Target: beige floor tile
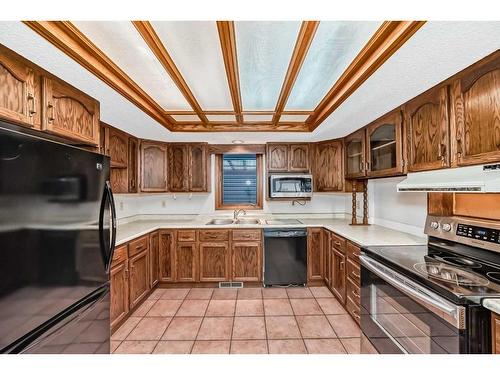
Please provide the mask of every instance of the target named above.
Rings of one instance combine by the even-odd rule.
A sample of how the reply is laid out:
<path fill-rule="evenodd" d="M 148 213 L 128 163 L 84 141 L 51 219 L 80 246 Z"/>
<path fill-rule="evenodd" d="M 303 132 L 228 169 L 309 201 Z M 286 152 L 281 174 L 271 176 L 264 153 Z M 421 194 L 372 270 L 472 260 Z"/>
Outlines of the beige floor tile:
<path fill-rule="evenodd" d="M 152 354 L 188 354 L 190 353 L 194 343 L 194 341 L 159 341 L 154 350 Z"/>
<path fill-rule="evenodd" d="M 127 337 L 127 340 L 159 340 L 167 328 L 172 318 L 158 317 L 146 317 L 142 319 Z"/>
<path fill-rule="evenodd" d="M 323 286 L 319 287 L 309 287 L 309 289 L 315 298 L 332 298 L 334 297 L 330 290 L 326 286 Z"/>
<path fill-rule="evenodd" d="M 341 341 L 348 354 L 360 354 L 360 338 L 342 338 Z"/>
<path fill-rule="evenodd" d="M 209 303 L 206 313 L 206 316 L 234 316 L 235 312 L 236 300 L 214 300 L 212 299 Z"/>
<path fill-rule="evenodd" d="M 262 294 L 264 299 L 273 298 L 288 298 L 288 296 L 285 288 L 273 287 L 269 287 L 267 288 L 263 288 L 262 290 Z"/>
<path fill-rule="evenodd" d="M 337 338 L 327 319 L 324 315 L 311 315 L 309 316 L 296 316 L 296 318 L 301 334 L 303 338 Z"/>
<path fill-rule="evenodd" d="M 160 299 L 164 299 L 181 300 L 185 298 L 189 292 L 190 290 L 189 288 L 183 289 L 173 288 L 175 289 L 161 289 L 164 291 L 160 298 Z"/>
<path fill-rule="evenodd" d="M 192 351 L 192 354 L 228 354 L 230 349 L 230 341 L 228 340 L 226 341 L 195 341 Z"/>
<path fill-rule="evenodd" d="M 227 340 L 231 339 L 231 336 L 233 324 L 233 317 L 206 317 L 204 318 L 197 336 L 197 340 Z"/>
<path fill-rule="evenodd" d="M 224 288 L 220 289 L 215 289 L 212 295 L 212 299 L 215 300 L 228 300 L 237 299 L 237 295 L 238 289 L 227 289 Z"/>
<path fill-rule="evenodd" d="M 301 338 L 301 337 L 295 317 L 291 316 L 289 317 L 287 316 L 283 317 L 267 317 L 265 318 L 267 334 L 268 339 L 282 339 L 297 338 Z"/>
<path fill-rule="evenodd" d="M 148 297 L 148 299 L 156 300 L 160 298 L 162 295 L 164 291 L 164 289 L 158 288 L 152 292 Z"/>
<path fill-rule="evenodd" d="M 232 335 L 232 339 L 266 339 L 266 335 L 265 322 L 263 317 L 235 317 L 234 322 Z"/>
<path fill-rule="evenodd" d="M 318 304 L 315 299 L 289 299 L 292 306 L 293 311 L 295 315 L 323 315 L 323 312 Z"/>
<path fill-rule="evenodd" d="M 203 317 L 174 317 L 163 335 L 161 339 L 164 340 L 192 340 L 196 339 Z"/>
<path fill-rule="evenodd" d="M 123 341 L 119 347 L 115 350 L 114 354 L 147 354 L 152 353 L 158 341 Z"/>
<path fill-rule="evenodd" d="M 266 316 L 282 316 L 293 315 L 292 308 L 288 299 L 264 299 L 264 310 Z"/>
<path fill-rule="evenodd" d="M 230 354 L 268 354 L 267 342 L 266 340 L 232 340 L 231 345 Z"/>
<path fill-rule="evenodd" d="M 334 330 L 336 334 L 339 338 L 360 337 L 360 328 L 356 323 L 349 315 L 345 314 L 346 315 L 327 315 L 327 317 Z"/>
<path fill-rule="evenodd" d="M 204 316 L 210 300 L 184 300 L 177 313 L 177 316 Z"/>
<path fill-rule="evenodd" d="M 182 303 L 182 300 L 163 300 L 159 299 L 161 300 L 157 300 L 147 313 L 146 316 L 170 317 L 175 315 Z"/>
<path fill-rule="evenodd" d="M 304 343 L 302 339 L 289 339 L 287 340 L 268 340 L 269 354 L 306 354 L 307 352 Z"/>
<path fill-rule="evenodd" d="M 143 318 L 139 317 L 130 317 L 118 328 L 112 336 L 111 339 L 114 340 L 123 341 L 141 320 Z"/>
<path fill-rule="evenodd" d="M 144 317 L 151 308 L 156 302 L 156 300 L 145 300 L 131 315 L 131 316 L 135 316 Z"/>
<path fill-rule="evenodd" d="M 188 300 L 195 299 L 199 299 L 203 300 L 210 299 L 213 293 L 214 289 L 212 288 L 192 288 L 188 294 L 187 293 L 186 299 L 190 299 Z"/>
<path fill-rule="evenodd" d="M 247 300 L 252 299 L 262 299 L 262 292 L 261 288 L 240 288 L 242 289 L 238 289 L 238 293 L 237 298 L 239 299 L 243 299 Z"/>
<path fill-rule="evenodd" d="M 121 343 L 121 341 L 113 340 L 111 340 L 110 343 L 110 352 L 113 353 Z"/>
<path fill-rule="evenodd" d="M 304 339 L 307 350 L 309 354 L 347 354 L 340 340 L 336 339 Z"/>
<path fill-rule="evenodd" d="M 344 308 L 336 298 L 317 298 L 317 301 L 320 306 L 322 310 L 326 315 L 337 314 L 347 314 L 347 312 Z"/>
<path fill-rule="evenodd" d="M 287 288 L 286 290 L 289 298 L 293 299 L 302 298 L 313 298 L 312 294 L 307 287 L 293 287 L 291 288 Z"/>
<path fill-rule="evenodd" d="M 238 316 L 263 316 L 264 314 L 263 304 L 261 299 L 247 300 L 240 300 L 242 299 L 238 300 L 237 299 L 235 315 Z"/>

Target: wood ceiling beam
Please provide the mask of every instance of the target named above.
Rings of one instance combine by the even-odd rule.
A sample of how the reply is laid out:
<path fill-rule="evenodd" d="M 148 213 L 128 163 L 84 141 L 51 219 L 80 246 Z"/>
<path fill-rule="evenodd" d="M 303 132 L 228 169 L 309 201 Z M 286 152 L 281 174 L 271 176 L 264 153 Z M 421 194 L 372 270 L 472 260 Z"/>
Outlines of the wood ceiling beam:
<path fill-rule="evenodd" d="M 280 93 L 275 109 L 275 113 L 272 121 L 277 126 L 281 116 L 300 70 L 316 31 L 320 21 L 304 21 L 301 26 L 290 62 L 287 71 Z"/>
<path fill-rule="evenodd" d="M 309 132 L 309 128 L 307 124 L 303 122 L 299 123 L 280 123 L 280 127 L 275 127 L 271 122 L 263 123 L 259 122 L 253 123 L 248 122 L 241 124 L 234 122 L 227 122 L 225 123 L 220 122 L 216 123 L 207 124 L 199 123 L 178 123 L 174 125 L 173 131 L 180 132 Z"/>
<path fill-rule="evenodd" d="M 217 21 L 217 25 L 224 63 L 234 111 L 236 114 L 236 118 L 239 124 L 243 121 L 242 110 L 242 104 L 240 88 L 238 61 L 237 57 L 236 40 L 234 25 L 234 21 Z"/>
<path fill-rule="evenodd" d="M 146 43 L 170 76 L 190 105 L 203 122 L 209 122 L 202 109 L 168 52 L 165 46 L 149 21 L 132 21 L 137 30 Z"/>
<path fill-rule="evenodd" d="M 376 32 L 340 77 L 315 109 L 313 114 L 306 121 L 309 125 L 311 132 L 315 129 L 334 111 L 358 88 L 423 25 L 426 21 L 385 21 Z"/>
<path fill-rule="evenodd" d="M 163 108 L 158 104 L 137 84 L 91 41 L 70 22 L 66 21 L 22 21 L 28 26 L 63 52 L 122 95 L 150 116 L 168 129 L 172 129 L 175 120 L 165 113 Z"/>

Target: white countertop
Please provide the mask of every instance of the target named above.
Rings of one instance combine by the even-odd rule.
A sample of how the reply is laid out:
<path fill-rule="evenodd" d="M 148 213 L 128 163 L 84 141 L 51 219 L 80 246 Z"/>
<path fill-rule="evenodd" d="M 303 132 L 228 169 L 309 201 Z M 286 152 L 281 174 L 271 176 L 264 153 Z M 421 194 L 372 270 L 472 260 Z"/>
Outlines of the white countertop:
<path fill-rule="evenodd" d="M 294 217 L 303 224 L 287 225 L 267 225 L 264 220 L 282 218 L 274 216 L 261 217 L 262 224 L 205 225 L 212 217 L 203 217 L 193 216 L 193 217 L 166 215 L 163 218 L 156 215 L 150 218 L 142 216 L 134 220 L 126 220 L 126 222 L 119 222 L 117 228 L 117 245 L 127 242 L 140 236 L 159 229 L 177 229 L 182 228 L 205 229 L 247 229 L 255 228 L 318 227 L 322 227 L 334 232 L 343 237 L 362 246 L 393 245 L 420 245 L 428 243 L 426 237 L 419 237 L 395 230 L 377 225 L 361 226 L 353 226 L 349 225 L 350 221 L 344 218 L 308 218 Z"/>
<path fill-rule="evenodd" d="M 496 313 L 496 314 L 500 314 L 500 298 L 487 298 L 482 301 L 483 306 Z"/>

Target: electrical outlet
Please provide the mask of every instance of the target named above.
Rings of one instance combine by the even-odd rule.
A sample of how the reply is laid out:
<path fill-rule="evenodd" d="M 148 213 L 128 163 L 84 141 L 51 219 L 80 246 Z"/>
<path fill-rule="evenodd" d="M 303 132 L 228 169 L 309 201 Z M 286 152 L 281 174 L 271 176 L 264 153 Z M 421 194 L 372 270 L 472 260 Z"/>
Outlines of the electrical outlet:
<path fill-rule="evenodd" d="M 162 208 L 165 208 L 166 206 L 166 202 L 164 199 L 162 202 Z"/>
<path fill-rule="evenodd" d="M 123 210 L 124 206 L 124 204 L 125 203 L 121 202 L 119 204 L 119 209 L 122 210 Z"/>

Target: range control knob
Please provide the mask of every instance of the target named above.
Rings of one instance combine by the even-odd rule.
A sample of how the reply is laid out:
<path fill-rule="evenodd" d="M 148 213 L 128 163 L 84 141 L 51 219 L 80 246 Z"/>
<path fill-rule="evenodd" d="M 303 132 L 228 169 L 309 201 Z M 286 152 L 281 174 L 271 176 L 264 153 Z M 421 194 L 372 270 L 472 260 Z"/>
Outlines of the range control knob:
<path fill-rule="evenodd" d="M 444 225 L 443 223 L 442 229 L 447 232 L 451 231 L 452 227 L 451 224 L 447 223 L 445 223 Z"/>
<path fill-rule="evenodd" d="M 434 229 L 438 229 L 439 227 L 439 223 L 435 221 L 433 221 L 430 223 L 430 227 Z"/>

